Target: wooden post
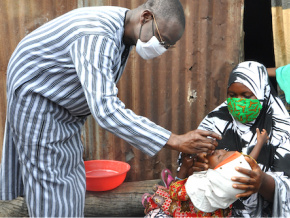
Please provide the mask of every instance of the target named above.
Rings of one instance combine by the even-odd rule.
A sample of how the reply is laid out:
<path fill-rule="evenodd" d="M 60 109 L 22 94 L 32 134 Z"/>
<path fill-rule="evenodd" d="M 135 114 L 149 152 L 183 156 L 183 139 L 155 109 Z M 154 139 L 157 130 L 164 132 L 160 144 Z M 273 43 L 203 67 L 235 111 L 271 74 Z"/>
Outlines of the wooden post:
<path fill-rule="evenodd" d="M 115 189 L 109 191 L 101 192 L 86 192 L 85 209 L 85 217 L 121 217 L 140 217 L 144 216 L 144 208 L 141 202 L 142 194 L 147 193 L 154 194 L 152 189 L 155 184 L 162 184 L 161 180 L 148 180 L 144 181 L 130 182 L 125 182 L 120 186 Z M 19 197 L 11 201 L 0 201 L 0 217 L 29 217 L 27 207 L 23 198 Z"/>

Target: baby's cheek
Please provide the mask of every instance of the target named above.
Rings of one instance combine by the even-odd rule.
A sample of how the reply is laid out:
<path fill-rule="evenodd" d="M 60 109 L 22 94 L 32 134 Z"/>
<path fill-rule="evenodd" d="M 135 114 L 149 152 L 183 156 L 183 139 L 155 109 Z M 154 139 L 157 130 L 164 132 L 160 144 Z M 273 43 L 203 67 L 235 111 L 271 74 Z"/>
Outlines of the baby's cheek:
<path fill-rule="evenodd" d="M 219 162 L 215 159 L 217 158 L 212 157 L 210 158 L 208 158 L 208 164 L 210 169 L 214 169 L 218 164 Z"/>

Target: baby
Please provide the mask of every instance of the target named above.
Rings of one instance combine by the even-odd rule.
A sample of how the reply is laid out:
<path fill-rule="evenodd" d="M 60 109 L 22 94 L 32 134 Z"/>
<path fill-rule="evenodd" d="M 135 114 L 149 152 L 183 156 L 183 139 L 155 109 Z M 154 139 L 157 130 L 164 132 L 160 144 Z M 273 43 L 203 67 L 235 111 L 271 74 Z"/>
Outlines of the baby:
<path fill-rule="evenodd" d="M 236 195 L 245 191 L 231 187 L 235 183 L 230 179 L 234 176 L 246 177 L 246 175 L 242 174 L 235 170 L 237 166 L 248 169 L 252 169 L 242 154 L 235 151 L 215 150 L 213 154 L 208 154 L 206 157 L 208 160 L 209 169 L 205 171 L 195 172 L 186 179 L 187 173 L 193 166 L 193 159 L 188 155 L 182 155 L 182 165 L 177 175 L 178 179 L 175 181 L 170 181 L 164 180 L 164 181 L 172 184 L 165 184 L 170 189 L 160 186 L 155 187 L 155 193 L 153 196 L 149 196 L 144 202 L 145 210 L 145 214 L 147 214 L 152 210 L 159 208 L 167 215 L 176 217 L 177 216 L 216 216 L 226 217 L 231 215 L 230 207 L 233 202 L 237 200 Z M 257 128 L 257 143 L 250 154 L 250 158 L 257 159 L 261 149 L 269 138 L 267 133 L 264 129 L 260 132 Z M 170 179 L 171 174 L 167 175 Z"/>

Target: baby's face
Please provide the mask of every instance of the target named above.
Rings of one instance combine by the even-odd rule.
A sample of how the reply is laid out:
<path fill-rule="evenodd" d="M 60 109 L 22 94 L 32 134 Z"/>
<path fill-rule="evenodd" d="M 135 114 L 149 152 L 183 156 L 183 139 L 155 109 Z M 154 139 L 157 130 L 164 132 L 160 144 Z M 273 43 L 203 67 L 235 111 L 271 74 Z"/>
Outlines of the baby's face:
<path fill-rule="evenodd" d="M 209 154 L 205 157 L 208 159 L 208 164 L 210 169 L 214 169 L 217 165 L 230 156 L 236 152 L 234 151 L 228 151 L 224 150 L 220 149 L 222 150 L 215 150 L 213 154 Z"/>

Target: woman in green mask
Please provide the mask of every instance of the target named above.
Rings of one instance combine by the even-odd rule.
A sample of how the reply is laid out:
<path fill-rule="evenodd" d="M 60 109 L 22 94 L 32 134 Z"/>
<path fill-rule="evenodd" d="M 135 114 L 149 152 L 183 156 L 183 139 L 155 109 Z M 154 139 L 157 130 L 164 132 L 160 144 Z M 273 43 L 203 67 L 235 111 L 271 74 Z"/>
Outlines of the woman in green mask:
<path fill-rule="evenodd" d="M 233 206 L 233 216 L 237 217 L 241 216 L 254 217 L 290 217 L 290 136 L 290 117 L 284 105 L 274 92 L 269 82 L 267 70 L 262 64 L 251 61 L 238 64 L 230 73 L 227 91 L 227 100 L 211 112 L 204 118 L 198 128 L 201 129 L 215 132 L 222 135 L 222 140 L 218 141 L 218 147 L 215 149 L 226 149 L 232 151 L 238 151 L 245 154 L 249 154 L 257 142 L 256 127 L 260 130 L 265 129 L 269 134 L 269 140 L 263 147 L 257 160 L 258 164 L 249 162 L 253 170 L 247 170 L 239 169 L 238 171 L 250 177 L 250 180 L 243 177 L 233 178 L 231 180 L 244 183 L 240 185 L 237 184 L 235 188 L 246 190 L 238 197 L 242 197 Z M 192 170 L 196 171 L 198 168 L 202 168 L 201 162 L 197 162 Z"/>
<path fill-rule="evenodd" d="M 233 83 L 232 83 L 228 89 L 228 93 L 227 94 L 228 96 L 227 101 L 228 109 L 231 114 L 234 118 L 236 120 L 244 124 L 248 123 L 255 120 L 258 116 L 262 107 L 262 105 L 259 100 L 256 97 L 251 90 L 241 83 L 235 82 Z"/>

